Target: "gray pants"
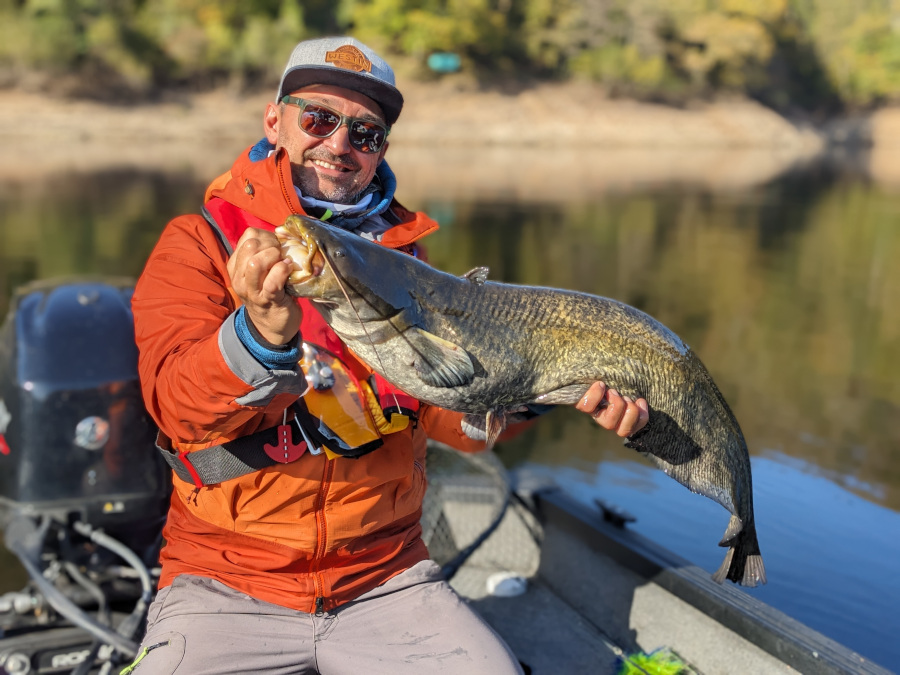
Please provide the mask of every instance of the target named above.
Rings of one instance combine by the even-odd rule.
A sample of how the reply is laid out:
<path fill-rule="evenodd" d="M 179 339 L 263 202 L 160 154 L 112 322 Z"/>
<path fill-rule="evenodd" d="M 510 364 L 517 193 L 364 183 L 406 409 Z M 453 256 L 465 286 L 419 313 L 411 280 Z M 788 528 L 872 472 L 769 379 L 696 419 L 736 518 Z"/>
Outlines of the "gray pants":
<path fill-rule="evenodd" d="M 462 675 L 510 675 L 522 673 L 519 664 L 504 642 L 441 578 L 437 564 L 425 560 L 354 601 L 319 617 L 257 600 L 213 580 L 191 576 L 177 577 L 171 586 L 162 589 L 148 611 L 148 629 L 141 648 L 151 648 L 132 671 L 137 675 L 222 675 L 259 673 L 289 675 L 356 675 L 452 673 Z"/>

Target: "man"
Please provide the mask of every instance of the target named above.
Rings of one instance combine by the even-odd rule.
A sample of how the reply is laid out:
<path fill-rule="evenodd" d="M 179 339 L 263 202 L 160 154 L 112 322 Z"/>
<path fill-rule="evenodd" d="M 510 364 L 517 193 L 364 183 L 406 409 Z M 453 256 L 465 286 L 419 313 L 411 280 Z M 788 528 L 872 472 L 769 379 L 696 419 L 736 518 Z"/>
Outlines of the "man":
<path fill-rule="evenodd" d="M 346 37 L 301 42 L 290 56 L 275 101 L 267 105 L 263 119 L 265 139 L 248 150 L 207 191 L 202 215 L 181 216 L 168 224 L 137 285 L 133 301 L 143 392 L 148 408 L 161 429 L 160 442 L 175 473 L 158 596 L 149 611 L 147 632 L 134 671 L 153 673 L 459 673 L 520 673 L 517 661 L 493 631 L 442 581 L 420 538 L 426 440 L 430 437 L 469 452 L 484 447 L 461 430 L 461 415 L 418 403 L 373 373 L 347 350 L 310 304 L 290 298 L 283 289 L 293 263 L 284 258 L 272 230 L 291 213 L 308 214 L 416 256 L 419 239 L 438 228 L 426 215 L 405 210 L 394 198 L 396 181 L 384 158 L 390 129 L 404 104 L 390 67 L 367 46 Z M 627 400 L 596 382 L 577 406 L 623 437 L 641 428 L 649 418 L 646 402 Z"/>

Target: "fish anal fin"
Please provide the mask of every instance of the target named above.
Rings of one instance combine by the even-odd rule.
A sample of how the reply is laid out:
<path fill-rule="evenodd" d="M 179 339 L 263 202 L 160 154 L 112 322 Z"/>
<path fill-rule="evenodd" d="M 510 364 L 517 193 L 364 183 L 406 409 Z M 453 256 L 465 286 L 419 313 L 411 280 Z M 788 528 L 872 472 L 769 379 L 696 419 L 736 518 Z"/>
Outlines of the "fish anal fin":
<path fill-rule="evenodd" d="M 462 347 L 419 328 L 411 328 L 404 331 L 404 335 L 417 353 L 414 365 L 420 379 L 427 384 L 436 387 L 454 387 L 469 384 L 474 379 L 475 367 L 470 355 Z"/>

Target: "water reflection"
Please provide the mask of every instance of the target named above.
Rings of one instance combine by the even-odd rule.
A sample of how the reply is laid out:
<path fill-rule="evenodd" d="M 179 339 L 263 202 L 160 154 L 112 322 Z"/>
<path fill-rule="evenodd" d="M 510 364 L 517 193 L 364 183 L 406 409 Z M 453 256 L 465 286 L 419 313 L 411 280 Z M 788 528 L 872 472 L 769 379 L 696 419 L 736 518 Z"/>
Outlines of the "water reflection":
<path fill-rule="evenodd" d="M 30 280 L 77 274 L 95 274 L 137 277 L 166 220 L 178 213 L 196 210 L 206 184 L 193 179 L 189 173 L 150 173 L 109 169 L 100 173 L 54 175 L 40 182 L 0 182 L 0 211 L 3 223 L 0 240 L 0 310 L 5 314 L 11 293 L 17 286 Z"/>
<path fill-rule="evenodd" d="M 409 207 L 426 209 L 440 220 L 444 228 L 427 242 L 431 263 L 456 274 L 486 264 L 496 280 L 562 287 L 614 297 L 643 309 L 676 331 L 698 352 L 733 408 L 745 432 L 755 461 L 790 462 L 881 507 L 900 512 L 900 365 L 900 266 L 891 263 L 900 258 L 900 194 L 869 180 L 857 167 L 865 162 L 811 164 L 780 173 L 794 165 L 733 154 L 731 164 L 720 156 L 677 154 L 685 174 L 678 181 L 652 164 L 644 174 L 624 164 L 617 181 L 616 165 L 595 169 L 576 153 L 553 167 L 530 153 L 496 162 L 435 161 L 434 155 L 410 150 L 392 163 L 400 181 L 400 199 Z M 197 211 L 209 175 L 186 169 L 147 172 L 111 168 L 101 173 L 61 174 L 42 181 L 0 182 L 0 311 L 5 312 L 12 289 L 30 280 L 83 272 L 137 277 L 166 220 L 178 213 Z M 628 451 L 580 417 L 560 410 L 503 451 L 509 463 L 533 462 L 549 466 L 575 462 L 623 461 Z M 776 532 L 758 517 L 763 547 L 787 550 L 820 531 L 821 512 L 810 495 L 796 493 L 793 529 Z M 881 535 L 860 521 L 851 545 L 877 551 Z M 721 519 L 711 525 L 720 535 L 725 513 L 712 504 Z M 720 551 L 703 539 L 715 557 Z"/>

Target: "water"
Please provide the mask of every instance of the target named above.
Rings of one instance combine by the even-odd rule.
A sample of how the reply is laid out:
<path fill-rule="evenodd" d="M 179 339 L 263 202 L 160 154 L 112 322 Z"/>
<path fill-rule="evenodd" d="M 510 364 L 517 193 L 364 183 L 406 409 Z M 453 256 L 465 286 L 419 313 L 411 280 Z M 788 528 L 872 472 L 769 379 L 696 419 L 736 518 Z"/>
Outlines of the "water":
<path fill-rule="evenodd" d="M 641 308 L 674 329 L 703 359 L 740 421 L 751 449 L 758 530 L 770 582 L 753 595 L 878 662 L 892 666 L 900 657 L 894 634 L 900 587 L 892 575 L 900 555 L 900 265 L 900 193 L 870 179 L 854 162 L 823 163 L 783 172 L 776 161 L 755 172 L 748 155 L 679 157 L 684 172 L 661 173 L 657 156 L 646 152 L 642 164 L 608 152 L 603 163 L 575 152 L 499 157 L 494 150 L 459 162 L 446 155 L 391 148 L 405 206 L 429 210 L 444 227 L 427 242 L 431 263 L 456 274 L 486 264 L 496 280 L 563 287 L 614 297 Z M 12 289 L 31 279 L 81 273 L 137 276 L 165 221 L 176 213 L 196 210 L 210 174 L 185 167 L 150 172 L 109 168 L 100 173 L 56 174 L 39 181 L 0 183 L 0 311 L 5 311 Z M 635 529 L 712 572 L 724 553 L 718 546 L 728 514 L 715 503 L 693 494 L 655 470 L 582 415 L 560 409 L 500 451 L 509 466 L 541 467 L 587 504 L 598 496 L 639 516 Z M 22 575 L 6 553 L 0 553 L 0 592 L 21 585 Z M 712 168 L 702 175 L 697 168 L 705 161 Z"/>

